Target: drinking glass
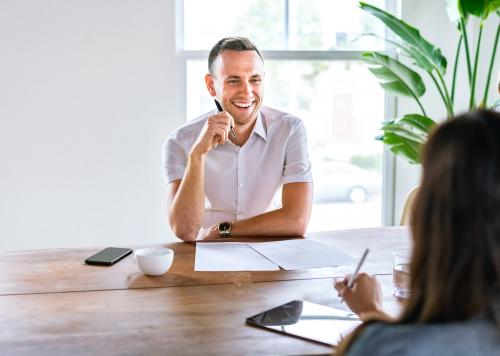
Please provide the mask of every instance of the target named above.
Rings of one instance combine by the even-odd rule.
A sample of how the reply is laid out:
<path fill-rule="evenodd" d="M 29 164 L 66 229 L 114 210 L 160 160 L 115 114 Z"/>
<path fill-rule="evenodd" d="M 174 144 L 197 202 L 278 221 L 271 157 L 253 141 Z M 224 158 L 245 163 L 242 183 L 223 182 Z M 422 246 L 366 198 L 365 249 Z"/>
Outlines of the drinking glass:
<path fill-rule="evenodd" d="M 409 267 L 411 256 L 411 250 L 397 250 L 393 252 L 393 294 L 396 298 L 401 299 L 405 299 L 409 298 L 410 294 L 410 274 Z"/>

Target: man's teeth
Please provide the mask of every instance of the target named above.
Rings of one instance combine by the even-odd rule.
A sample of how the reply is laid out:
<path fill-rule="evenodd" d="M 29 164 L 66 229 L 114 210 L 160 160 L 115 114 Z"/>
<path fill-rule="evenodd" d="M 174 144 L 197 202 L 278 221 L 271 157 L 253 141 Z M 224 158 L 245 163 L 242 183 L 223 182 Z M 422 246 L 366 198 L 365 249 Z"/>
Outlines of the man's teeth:
<path fill-rule="evenodd" d="M 247 108 L 253 105 L 252 104 L 251 102 L 247 103 L 243 102 L 235 102 L 234 105 L 235 105 L 242 108 Z"/>

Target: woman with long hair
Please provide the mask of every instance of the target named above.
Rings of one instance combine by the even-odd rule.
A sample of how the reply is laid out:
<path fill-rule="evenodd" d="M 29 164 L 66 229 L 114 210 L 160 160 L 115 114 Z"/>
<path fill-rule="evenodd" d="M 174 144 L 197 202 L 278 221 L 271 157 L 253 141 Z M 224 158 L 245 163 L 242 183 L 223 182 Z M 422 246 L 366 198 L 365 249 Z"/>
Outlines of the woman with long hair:
<path fill-rule="evenodd" d="M 412 255 L 410 265 L 410 296 L 404 306 L 400 317 L 394 320 L 382 311 L 380 288 L 375 278 L 364 274 L 358 276 L 352 289 L 346 287 L 346 279 L 335 283 L 335 287 L 350 308 L 365 322 L 338 346 L 335 354 L 361 355 L 500 355 L 500 114 L 490 111 L 478 111 L 465 114 L 442 124 L 431 134 L 423 152 L 423 173 L 421 183 L 411 215 L 410 223 L 413 241 Z"/>

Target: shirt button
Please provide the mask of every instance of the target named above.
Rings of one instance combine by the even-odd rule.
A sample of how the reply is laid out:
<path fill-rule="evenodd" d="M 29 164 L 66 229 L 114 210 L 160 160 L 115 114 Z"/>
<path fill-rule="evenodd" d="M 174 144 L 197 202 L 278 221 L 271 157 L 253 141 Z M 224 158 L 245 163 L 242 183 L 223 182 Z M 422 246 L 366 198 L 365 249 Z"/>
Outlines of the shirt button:
<path fill-rule="evenodd" d="M 243 183 L 239 183 L 239 186 L 242 187 L 243 187 Z"/>

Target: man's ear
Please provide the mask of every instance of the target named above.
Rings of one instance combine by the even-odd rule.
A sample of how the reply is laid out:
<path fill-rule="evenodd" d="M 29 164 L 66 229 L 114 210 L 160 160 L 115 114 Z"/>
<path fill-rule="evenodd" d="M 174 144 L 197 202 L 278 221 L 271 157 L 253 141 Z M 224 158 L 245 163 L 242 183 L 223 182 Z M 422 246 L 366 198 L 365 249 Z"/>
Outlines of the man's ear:
<path fill-rule="evenodd" d="M 208 73 L 205 76 L 205 82 L 208 90 L 211 96 L 214 97 L 216 96 L 215 85 L 214 79 L 212 75 Z"/>

